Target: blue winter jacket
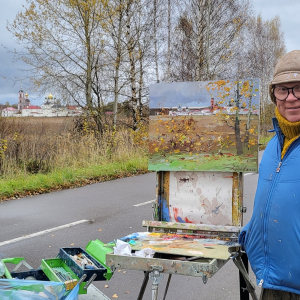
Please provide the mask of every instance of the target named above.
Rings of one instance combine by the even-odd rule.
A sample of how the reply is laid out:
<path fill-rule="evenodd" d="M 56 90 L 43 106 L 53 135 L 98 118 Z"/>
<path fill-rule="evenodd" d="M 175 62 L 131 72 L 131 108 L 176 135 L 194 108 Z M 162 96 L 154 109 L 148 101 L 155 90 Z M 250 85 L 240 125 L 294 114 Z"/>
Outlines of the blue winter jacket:
<path fill-rule="evenodd" d="M 239 237 L 239 242 L 246 251 L 252 268 L 257 278 L 257 283 L 268 289 L 273 289 L 287 291 L 300 294 L 300 138 L 293 142 L 287 151 L 283 159 L 281 161 L 281 152 L 284 140 L 284 136 L 279 126 L 276 118 L 274 118 L 273 123 L 276 134 L 268 144 L 260 164 L 258 184 L 255 198 L 252 218 L 249 222 L 243 229 Z"/>

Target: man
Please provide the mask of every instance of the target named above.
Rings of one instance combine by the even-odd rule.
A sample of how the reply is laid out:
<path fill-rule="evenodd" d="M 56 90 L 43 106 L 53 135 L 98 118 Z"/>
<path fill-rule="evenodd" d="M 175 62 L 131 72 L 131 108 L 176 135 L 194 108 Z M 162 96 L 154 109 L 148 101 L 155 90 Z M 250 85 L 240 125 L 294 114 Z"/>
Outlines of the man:
<path fill-rule="evenodd" d="M 240 243 L 246 251 L 252 268 L 256 276 L 258 285 L 263 287 L 260 300 L 284 300 L 289 299 L 300 300 L 300 137 L 300 49 L 288 53 L 281 58 L 275 68 L 274 77 L 270 85 L 270 95 L 272 100 L 276 105 L 275 114 L 277 118 L 273 118 L 273 124 L 276 134 L 269 143 L 264 153 L 259 170 L 259 177 L 252 218 L 242 231 L 239 238 Z"/>

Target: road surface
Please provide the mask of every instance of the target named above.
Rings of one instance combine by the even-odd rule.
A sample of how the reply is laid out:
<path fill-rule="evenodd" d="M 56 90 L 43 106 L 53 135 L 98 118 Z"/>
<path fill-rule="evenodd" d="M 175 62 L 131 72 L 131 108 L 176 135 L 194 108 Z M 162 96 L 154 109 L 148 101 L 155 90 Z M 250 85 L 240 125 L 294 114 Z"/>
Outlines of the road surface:
<path fill-rule="evenodd" d="M 151 202 L 155 197 L 155 172 L 133 177 L 89 185 L 84 187 L 71 189 L 4 202 L 0 204 L 0 258 L 9 257 L 25 257 L 26 261 L 35 268 L 39 267 L 42 258 L 55 258 L 61 247 L 85 247 L 90 240 L 98 239 L 104 242 L 108 242 L 133 232 L 146 230 L 141 226 L 143 220 L 152 220 L 152 214 Z M 239 300 L 239 286 L 238 271 L 230 260 L 219 272 L 204 285 L 201 278 L 197 278 L 177 275 L 172 277 L 167 299 L 211 300 L 216 299 L 229 300 Z M 93 282 L 95 286 L 111 299 L 128 300 L 136 300 L 143 277 L 143 272 L 124 270 L 117 270 L 110 281 Z M 254 196 L 257 180 L 257 174 L 246 174 L 244 181 L 244 202 L 248 209 L 244 217 L 244 225 L 248 222 L 251 216 Z M 162 299 L 168 275 L 165 275 L 159 286 L 159 299 Z M 151 299 L 151 285 L 149 284 L 145 293 L 144 299 Z"/>

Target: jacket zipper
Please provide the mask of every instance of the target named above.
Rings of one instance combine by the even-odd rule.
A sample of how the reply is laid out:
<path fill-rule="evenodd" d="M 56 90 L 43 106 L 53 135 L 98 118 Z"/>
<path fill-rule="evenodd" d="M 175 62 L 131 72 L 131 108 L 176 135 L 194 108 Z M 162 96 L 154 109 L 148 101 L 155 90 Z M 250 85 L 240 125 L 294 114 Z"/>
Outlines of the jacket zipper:
<path fill-rule="evenodd" d="M 268 267 L 268 258 L 267 253 L 268 255 L 267 248 L 267 226 L 268 222 L 267 221 L 269 216 L 270 206 L 270 201 L 271 201 L 274 189 L 275 185 L 276 187 L 277 180 L 280 170 L 281 164 L 282 166 L 282 161 L 280 161 L 278 166 L 276 169 L 276 171 L 271 188 L 269 194 L 266 205 L 265 212 L 263 228 L 264 254 L 265 259 L 264 268 L 261 279 L 259 285 L 261 287 L 264 281 Z"/>
<path fill-rule="evenodd" d="M 282 166 L 282 161 L 281 161 L 278 166 L 276 170 L 276 173 L 279 173 L 280 172 L 281 164 Z"/>
<path fill-rule="evenodd" d="M 267 237 L 266 239 L 267 231 L 267 221 L 269 217 L 270 207 L 270 200 L 277 182 L 277 178 L 278 178 L 277 174 L 280 173 L 282 163 L 286 158 L 293 147 L 295 143 L 295 141 L 299 139 L 299 137 L 291 144 L 282 160 L 279 163 L 277 168 L 276 169 L 276 173 L 271 188 L 268 198 L 266 206 L 266 215 L 264 219 L 264 247 L 265 261 L 263 274 L 258 286 L 261 287 L 262 287 L 266 273 L 267 268 L 268 270 L 268 265 L 269 263 L 267 255 L 266 243 Z"/>

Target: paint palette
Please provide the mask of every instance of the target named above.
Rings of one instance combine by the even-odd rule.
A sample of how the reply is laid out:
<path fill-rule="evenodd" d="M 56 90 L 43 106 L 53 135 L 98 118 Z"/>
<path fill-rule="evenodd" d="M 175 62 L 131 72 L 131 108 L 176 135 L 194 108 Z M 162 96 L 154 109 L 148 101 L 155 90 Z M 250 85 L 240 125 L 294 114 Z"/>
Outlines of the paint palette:
<path fill-rule="evenodd" d="M 220 259 L 225 260 L 229 259 L 230 255 L 228 248 L 231 247 L 239 246 L 239 244 L 225 239 L 216 238 L 212 239 L 199 235 L 177 234 L 167 233 L 145 232 L 137 232 L 120 239 L 130 243 L 132 250 L 141 250 L 145 248 L 152 248 L 155 252 L 168 254 L 192 257 L 199 257 Z"/>

